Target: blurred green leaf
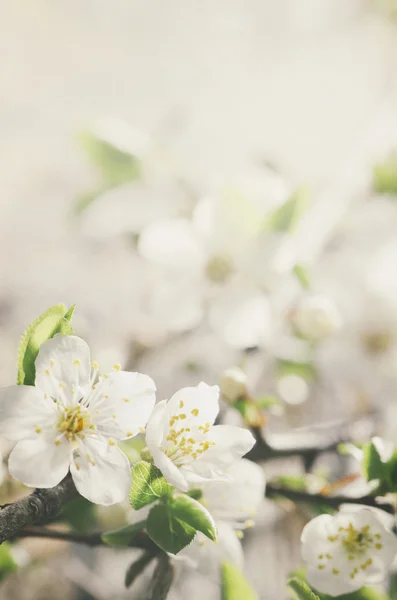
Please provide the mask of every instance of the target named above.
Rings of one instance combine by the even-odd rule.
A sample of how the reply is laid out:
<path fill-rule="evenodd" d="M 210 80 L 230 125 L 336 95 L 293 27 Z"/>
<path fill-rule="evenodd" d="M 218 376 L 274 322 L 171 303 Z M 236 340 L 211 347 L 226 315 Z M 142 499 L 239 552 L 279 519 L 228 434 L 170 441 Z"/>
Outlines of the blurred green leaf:
<path fill-rule="evenodd" d="M 289 489 L 296 490 L 307 490 L 306 474 L 282 474 L 272 479 L 272 482 L 276 483 L 276 484 Z"/>
<path fill-rule="evenodd" d="M 294 267 L 293 272 L 296 277 L 301 285 L 302 289 L 306 290 L 310 289 L 311 285 L 310 276 L 308 270 L 305 266 L 298 264 L 297 263 Z"/>
<path fill-rule="evenodd" d="M 167 556 L 161 556 L 159 559 L 155 569 L 150 587 L 148 591 L 147 600 L 165 600 L 167 597 L 173 581 L 174 573 L 174 569 Z"/>
<path fill-rule="evenodd" d="M 281 359 L 277 359 L 277 362 L 276 362 L 278 374 L 280 377 L 288 375 L 296 375 L 302 378 L 307 381 L 311 381 L 315 379 L 317 375 L 315 367 L 312 363 L 306 363 L 287 360 Z"/>
<path fill-rule="evenodd" d="M 295 190 L 290 198 L 284 203 L 273 211 L 265 221 L 264 228 L 266 230 L 281 232 L 292 232 L 296 227 L 303 216 L 309 207 L 310 203 L 310 198 L 307 187 L 300 187 Z"/>
<path fill-rule="evenodd" d="M 108 140 L 103 139 L 90 132 L 82 132 L 80 136 L 80 143 L 91 160 L 100 170 L 103 178 L 109 186 L 114 186 L 129 181 L 136 180 L 140 175 L 141 169 L 139 159 L 132 154 L 119 148 Z"/>
<path fill-rule="evenodd" d="M 291 589 L 295 595 L 298 600 L 320 600 L 318 596 L 314 593 L 306 582 L 302 580 L 295 577 L 288 580 L 287 584 Z"/>
<path fill-rule="evenodd" d="M 374 191 L 380 194 L 397 195 L 397 152 L 393 152 L 381 163 L 376 164 L 373 171 L 373 185 Z"/>
<path fill-rule="evenodd" d="M 11 550 L 12 546 L 7 542 L 3 542 L 0 547 L 0 580 L 4 579 L 8 575 L 18 570 L 18 566 L 13 557 Z"/>
<path fill-rule="evenodd" d="M 62 508 L 60 519 L 70 525 L 75 531 L 84 532 L 92 530 L 96 525 L 96 506 L 85 498 L 80 496 L 66 503 Z"/>
<path fill-rule="evenodd" d="M 35 363 L 40 347 L 43 343 L 57 334 L 71 335 L 73 332 L 71 321 L 75 306 L 68 309 L 61 303 L 50 308 L 37 318 L 28 328 L 22 336 L 19 347 L 17 364 L 18 368 L 17 380 L 17 384 L 22 385 L 34 385 L 35 379 Z"/>
<path fill-rule="evenodd" d="M 202 498 L 203 492 L 201 489 L 195 488 L 196 489 L 192 489 L 187 492 L 187 495 L 194 499 L 198 501 Z"/>
<path fill-rule="evenodd" d="M 145 552 L 140 558 L 132 563 L 128 568 L 126 572 L 125 579 L 125 587 L 127 588 L 131 586 L 137 577 L 141 574 L 154 558 L 153 555 Z"/>
<path fill-rule="evenodd" d="M 102 540 L 109 546 L 118 547 L 128 547 L 132 541 L 146 526 L 146 521 L 142 521 L 135 523 L 116 530 L 106 532 L 101 535 Z"/>
<path fill-rule="evenodd" d="M 168 495 L 172 489 L 163 476 L 159 469 L 152 464 L 145 461 L 141 461 L 132 466 L 132 484 L 129 495 L 129 500 L 132 507 L 137 510 L 155 501 L 164 496 Z"/>
<path fill-rule="evenodd" d="M 223 562 L 221 566 L 222 590 L 222 600 L 258 600 L 258 596 L 243 574 L 236 565 L 228 562 Z"/>
<path fill-rule="evenodd" d="M 363 456 L 362 465 L 363 473 L 367 480 L 370 481 L 376 479 L 383 479 L 387 472 L 387 465 L 382 461 L 379 453 L 373 441 L 371 441 L 363 447 Z"/>

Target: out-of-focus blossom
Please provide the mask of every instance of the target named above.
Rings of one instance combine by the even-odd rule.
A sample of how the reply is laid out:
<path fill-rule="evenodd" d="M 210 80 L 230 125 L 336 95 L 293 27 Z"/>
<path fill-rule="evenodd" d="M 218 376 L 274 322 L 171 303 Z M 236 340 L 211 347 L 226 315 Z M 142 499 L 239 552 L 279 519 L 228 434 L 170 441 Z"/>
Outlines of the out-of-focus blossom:
<path fill-rule="evenodd" d="M 281 399 L 288 404 L 293 405 L 299 405 L 303 403 L 307 400 L 309 393 L 309 386 L 307 382 L 304 378 L 294 374 L 288 374 L 280 377 L 277 382 L 277 392 Z"/>
<path fill-rule="evenodd" d="M 272 172 L 257 170 L 233 186 L 222 188 L 219 193 L 202 199 L 196 206 L 191 220 L 185 218 L 171 219 L 155 222 L 143 231 L 138 242 L 138 251 L 155 269 L 147 307 L 154 316 L 158 315 L 169 331 L 180 331 L 194 327 L 203 318 L 204 310 L 208 306 L 208 319 L 214 331 L 232 347 L 241 348 L 250 347 L 266 343 L 272 335 L 272 304 L 266 292 L 290 272 L 294 264 L 287 233 L 266 228 L 266 219 L 272 211 L 287 201 L 291 192 L 280 177 Z"/>
<path fill-rule="evenodd" d="M 17 443 L 10 455 L 9 462 L 9 473 L 30 487 L 46 488 L 55 486 L 65 477 L 69 468 L 78 492 L 94 503 L 108 505 L 125 500 L 131 484 L 131 473 L 128 458 L 117 446 L 116 441 L 130 438 L 139 433 L 146 424 L 155 403 L 155 384 L 148 376 L 118 370 L 101 377 L 94 383 L 99 370 L 96 364 L 92 373 L 88 345 L 79 337 L 58 335 L 41 345 L 35 364 L 36 372 L 35 386 L 12 386 L 1 390 L 0 402 L 0 434 Z"/>
<path fill-rule="evenodd" d="M 321 341 L 334 333 L 340 329 L 342 323 L 341 316 L 337 308 L 330 298 L 322 295 L 312 294 L 303 296 L 298 302 L 292 313 L 292 322 L 300 335 L 309 340 L 316 341 Z"/>
<path fill-rule="evenodd" d="M 184 388 L 174 394 L 168 402 L 164 400 L 156 405 L 146 428 L 146 442 L 155 464 L 170 483 L 182 491 L 187 491 L 190 484 L 195 484 L 214 479 L 227 479 L 226 469 L 250 450 L 256 441 L 248 429 L 223 425 L 213 425 L 219 410 L 219 386 L 209 386 L 202 382 L 196 387 Z"/>
<path fill-rule="evenodd" d="M 397 554 L 397 540 L 391 530 L 391 525 L 378 515 L 381 511 L 367 507 L 351 507 L 346 505 L 335 515 L 320 515 L 309 522 L 305 527 L 301 535 L 302 549 L 302 555 L 308 566 L 307 578 L 310 584 L 320 592 L 337 596 L 357 590 L 363 586 L 379 583 L 386 577 L 389 568 Z"/>
<path fill-rule="evenodd" d="M 220 391 L 223 398 L 228 402 L 233 403 L 240 398 L 245 396 L 247 393 L 247 389 L 248 379 L 246 373 L 238 367 L 232 367 L 225 370 L 222 374 L 220 382 Z"/>

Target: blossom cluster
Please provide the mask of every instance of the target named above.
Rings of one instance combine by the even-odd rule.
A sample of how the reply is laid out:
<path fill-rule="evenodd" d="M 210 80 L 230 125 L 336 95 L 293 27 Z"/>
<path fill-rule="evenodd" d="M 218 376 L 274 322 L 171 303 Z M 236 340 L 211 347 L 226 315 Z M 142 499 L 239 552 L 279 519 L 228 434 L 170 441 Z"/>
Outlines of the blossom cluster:
<path fill-rule="evenodd" d="M 156 405 L 156 387 L 154 381 L 147 375 L 123 371 L 116 364 L 110 373 L 99 373 L 99 365 L 91 362 L 89 348 L 85 341 L 73 335 L 57 335 L 41 345 L 35 364 L 35 386 L 19 385 L 2 389 L 0 393 L 0 435 L 17 442 L 9 457 L 9 472 L 27 486 L 43 488 L 53 487 L 65 477 L 69 470 L 79 493 L 94 503 L 108 505 L 125 500 L 131 486 L 131 470 L 127 456 L 116 446 L 119 441 L 126 440 L 146 431 L 146 442 L 154 462 L 169 482 L 181 491 L 188 491 L 189 484 L 227 478 L 227 468 L 249 451 L 254 444 L 254 437 L 248 429 L 213 424 L 219 411 L 219 388 L 202 383 L 196 387 L 181 389 L 169 401 L 163 400 Z"/>

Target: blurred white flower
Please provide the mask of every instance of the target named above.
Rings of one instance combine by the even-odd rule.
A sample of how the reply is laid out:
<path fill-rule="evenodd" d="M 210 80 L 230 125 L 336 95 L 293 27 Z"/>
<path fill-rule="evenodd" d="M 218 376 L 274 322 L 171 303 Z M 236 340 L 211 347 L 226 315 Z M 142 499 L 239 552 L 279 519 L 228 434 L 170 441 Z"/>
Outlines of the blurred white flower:
<path fill-rule="evenodd" d="M 195 484 L 214 479 L 227 479 L 226 469 L 250 450 L 256 441 L 248 429 L 223 425 L 213 425 L 219 410 L 219 386 L 209 386 L 202 382 L 196 387 L 183 388 L 172 396 L 168 402 L 165 400 L 157 404 L 149 420 L 146 430 L 146 443 L 156 465 L 171 484 L 183 491 L 187 491 L 190 484 Z"/>
<path fill-rule="evenodd" d="M 385 578 L 397 552 L 397 540 L 390 528 L 387 521 L 379 516 L 379 510 L 374 510 L 368 507 L 345 506 L 335 515 L 321 515 L 313 519 L 304 527 L 301 538 L 302 546 L 302 555 L 308 566 L 307 578 L 309 583 L 320 592 L 333 596 L 337 596 L 357 590 L 363 586 L 379 583 Z"/>
<path fill-rule="evenodd" d="M 94 503 L 108 505 L 125 500 L 131 484 L 131 474 L 129 462 L 126 456 L 117 446 L 115 440 L 123 440 L 135 436 L 146 424 L 155 403 L 155 384 L 148 376 L 118 370 L 100 377 L 97 383 L 98 365 L 91 374 L 90 352 L 86 343 L 79 337 L 58 335 L 43 344 L 35 362 L 36 373 L 35 386 L 11 386 L 0 391 L 0 435 L 17 442 L 9 458 L 9 473 L 30 487 L 47 488 L 55 486 L 65 477 L 69 470 L 79 493 Z"/>
<path fill-rule="evenodd" d="M 326 338 L 340 329 L 342 323 L 340 314 L 337 308 L 330 298 L 322 295 L 313 294 L 303 296 L 299 301 L 293 310 L 292 317 L 292 321 L 299 334 L 308 339 L 314 341 L 320 341 Z"/>
<path fill-rule="evenodd" d="M 138 243 L 138 251 L 155 269 L 147 306 L 148 311 L 162 319 L 169 331 L 180 331 L 191 328 L 198 324 L 204 315 L 204 307 L 208 304 L 208 319 L 214 331 L 232 347 L 243 348 L 265 343 L 271 335 L 272 327 L 271 304 L 265 291 L 292 269 L 294 262 L 291 253 L 291 245 L 285 243 L 286 234 L 264 229 L 265 217 L 289 198 L 290 191 L 282 179 L 272 172 L 258 169 L 249 177 L 237 182 L 234 186 L 222 188 L 219 193 L 202 199 L 196 206 L 191 219 L 175 218 L 156 222 L 143 230 Z"/>
<path fill-rule="evenodd" d="M 222 373 L 220 381 L 220 391 L 223 398 L 228 402 L 233 403 L 240 398 L 245 396 L 247 392 L 248 377 L 244 371 L 238 367 L 232 367 L 227 369 Z"/>
<path fill-rule="evenodd" d="M 198 532 L 193 542 L 178 554 L 177 558 L 185 560 L 194 568 L 198 567 L 204 572 L 211 572 L 215 569 L 219 569 L 219 565 L 222 560 L 230 560 L 242 569 L 243 563 L 243 551 L 236 532 L 253 525 L 252 520 L 264 499 L 265 491 L 265 477 L 262 467 L 246 459 L 241 459 L 227 469 L 227 473 L 230 477 L 230 481 L 209 482 L 198 486 L 202 491 L 202 497 L 200 501 L 209 511 L 215 520 L 219 534 L 215 543 Z"/>
<path fill-rule="evenodd" d="M 309 393 L 309 385 L 305 379 L 295 374 L 289 374 L 280 377 L 277 382 L 277 392 L 281 399 L 288 404 L 293 405 L 298 405 L 302 404 L 307 400 Z"/>

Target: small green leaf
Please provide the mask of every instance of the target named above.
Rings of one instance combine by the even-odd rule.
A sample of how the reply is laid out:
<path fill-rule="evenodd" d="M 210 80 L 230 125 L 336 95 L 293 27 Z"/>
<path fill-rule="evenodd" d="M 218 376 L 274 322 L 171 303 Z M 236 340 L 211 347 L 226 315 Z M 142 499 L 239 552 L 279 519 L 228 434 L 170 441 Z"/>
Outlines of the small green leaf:
<path fill-rule="evenodd" d="M 311 363 L 306 363 L 281 359 L 277 359 L 277 368 L 279 376 L 293 375 L 297 375 L 307 381 L 313 381 L 316 377 L 316 371 L 315 366 Z"/>
<path fill-rule="evenodd" d="M 159 560 L 154 572 L 151 585 L 147 596 L 147 600 L 166 600 L 172 584 L 174 575 L 174 569 L 167 556 L 162 556 Z"/>
<path fill-rule="evenodd" d="M 308 209 L 310 202 L 308 191 L 306 188 L 302 187 L 295 190 L 290 198 L 280 206 L 275 209 L 266 220 L 264 226 L 264 231 L 290 232 L 294 230 L 298 224 L 301 218 Z"/>
<path fill-rule="evenodd" d="M 393 152 L 381 163 L 375 165 L 373 175 L 373 185 L 374 191 L 380 194 L 384 194 L 397 195 L 397 152 Z"/>
<path fill-rule="evenodd" d="M 174 518 L 169 506 L 164 504 L 158 504 L 153 507 L 150 512 L 147 521 L 147 531 L 152 540 L 164 551 L 172 554 L 176 554 L 191 542 L 196 534 L 196 530 L 187 524 Z"/>
<path fill-rule="evenodd" d="M 222 600 L 258 600 L 258 596 L 241 571 L 234 564 L 227 562 L 223 562 L 221 567 L 222 589 Z"/>
<path fill-rule="evenodd" d="M 288 580 L 287 584 L 295 594 L 298 600 L 319 600 L 319 597 L 314 593 L 306 582 L 295 577 Z"/>
<path fill-rule="evenodd" d="M 66 335 L 73 334 L 71 320 L 74 310 L 74 305 L 69 310 L 61 303 L 50 308 L 35 320 L 28 328 L 23 335 L 20 342 L 18 353 L 18 365 L 17 384 L 34 385 L 35 377 L 35 362 L 41 345 L 50 338 L 59 333 Z"/>
<path fill-rule="evenodd" d="M 213 541 L 215 541 L 217 536 L 217 530 L 213 519 L 209 512 L 205 509 L 203 505 L 193 498 L 184 494 L 179 495 L 169 499 L 169 507 L 172 513 L 173 517 L 179 521 L 186 523 L 191 527 L 198 531 L 202 532 L 206 536 Z"/>
<path fill-rule="evenodd" d="M 132 484 L 129 495 L 130 505 L 137 510 L 169 494 L 171 487 L 167 482 L 160 471 L 152 464 L 145 461 L 141 461 L 132 466 Z"/>
<path fill-rule="evenodd" d="M 154 558 L 153 555 L 145 552 L 140 558 L 132 563 L 128 568 L 126 572 L 125 579 L 125 586 L 126 588 L 130 587 L 137 577 L 141 574 Z"/>
<path fill-rule="evenodd" d="M 309 273 L 306 267 L 302 265 L 298 264 L 297 263 L 294 267 L 293 272 L 300 284 L 302 288 L 302 289 L 306 290 L 310 289 L 311 285 L 311 283 Z"/>
<path fill-rule="evenodd" d="M 362 465 L 363 473 L 367 480 L 370 481 L 377 479 L 381 479 L 385 476 L 386 464 L 382 460 L 374 442 L 371 441 L 363 447 L 363 456 Z"/>
<path fill-rule="evenodd" d="M 138 157 L 119 147 L 111 141 L 101 138 L 90 132 L 83 132 L 79 137 L 82 146 L 91 160 L 100 170 L 103 178 L 109 186 L 115 186 L 119 184 L 137 179 L 140 175 L 141 169 Z"/>
<path fill-rule="evenodd" d="M 4 579 L 8 575 L 14 572 L 19 568 L 13 557 L 11 550 L 12 546 L 7 542 L 3 542 L 0 547 L 0 580 Z"/>
<path fill-rule="evenodd" d="M 101 537 L 102 539 L 107 545 L 115 547 L 128 547 L 132 541 L 146 526 L 146 521 L 142 521 L 124 527 L 117 530 L 109 531 L 102 534 Z"/>
<path fill-rule="evenodd" d="M 187 492 L 187 495 L 194 499 L 198 501 L 202 498 L 203 493 L 202 489 L 196 488 L 192 489 Z"/>

